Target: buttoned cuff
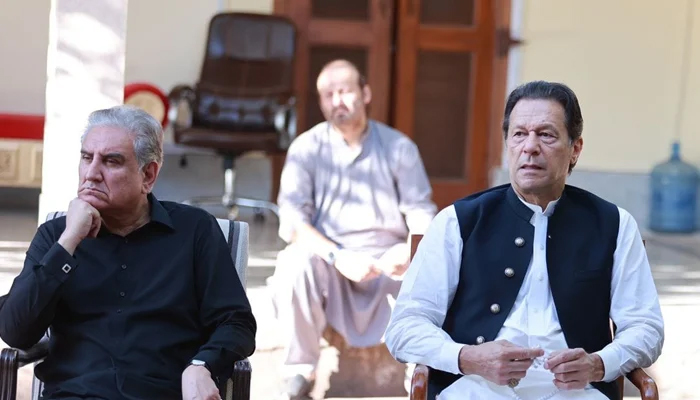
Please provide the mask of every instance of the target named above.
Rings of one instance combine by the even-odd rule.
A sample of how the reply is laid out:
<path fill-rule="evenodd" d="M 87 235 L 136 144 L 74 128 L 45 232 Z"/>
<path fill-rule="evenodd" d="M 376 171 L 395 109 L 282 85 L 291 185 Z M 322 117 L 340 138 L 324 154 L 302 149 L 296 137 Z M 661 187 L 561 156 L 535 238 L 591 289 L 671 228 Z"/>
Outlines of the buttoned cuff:
<path fill-rule="evenodd" d="M 434 368 L 440 370 L 454 374 L 463 375 L 459 368 L 459 354 L 463 346 L 464 345 L 451 341 L 443 343 L 438 359 Z"/>
<path fill-rule="evenodd" d="M 59 243 L 55 243 L 44 256 L 41 261 L 41 265 L 45 272 L 51 275 L 63 283 L 77 267 L 77 260 L 67 252 Z"/>
<path fill-rule="evenodd" d="M 600 356 L 603 362 L 604 368 L 605 369 L 604 373 L 603 382 L 610 382 L 616 379 L 620 374 L 620 369 L 621 363 L 620 358 L 616 350 L 611 344 L 599 351 L 594 353 Z"/>

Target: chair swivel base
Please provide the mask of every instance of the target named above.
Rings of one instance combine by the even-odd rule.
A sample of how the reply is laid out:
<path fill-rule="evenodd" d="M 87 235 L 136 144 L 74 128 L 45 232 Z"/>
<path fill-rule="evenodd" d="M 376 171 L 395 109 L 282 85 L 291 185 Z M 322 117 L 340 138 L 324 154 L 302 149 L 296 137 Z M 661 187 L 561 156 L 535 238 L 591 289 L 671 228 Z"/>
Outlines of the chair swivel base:
<path fill-rule="evenodd" d="M 191 199 L 182 202 L 185 204 L 195 206 L 214 205 L 223 206 L 229 209 L 229 218 L 234 219 L 238 218 L 238 211 L 239 207 L 245 207 L 254 208 L 256 219 L 265 219 L 262 210 L 266 209 L 274 213 L 279 220 L 279 207 L 274 203 L 268 201 L 236 197 L 229 194 L 225 194 L 222 196 L 210 196 Z"/>

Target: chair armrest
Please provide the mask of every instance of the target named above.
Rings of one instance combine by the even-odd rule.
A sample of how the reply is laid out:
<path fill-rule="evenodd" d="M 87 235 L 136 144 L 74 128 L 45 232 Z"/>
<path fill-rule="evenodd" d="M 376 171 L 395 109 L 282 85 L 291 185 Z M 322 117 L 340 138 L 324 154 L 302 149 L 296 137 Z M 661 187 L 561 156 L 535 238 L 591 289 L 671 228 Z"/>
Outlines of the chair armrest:
<path fill-rule="evenodd" d="M 49 340 L 47 337 L 43 337 L 38 343 L 26 350 L 18 350 L 18 360 L 20 368 L 26 365 L 40 361 L 46 357 L 49 353 Z"/>
<path fill-rule="evenodd" d="M 180 109 L 181 103 L 185 102 L 190 116 L 194 108 L 194 104 L 196 100 L 196 94 L 193 88 L 188 85 L 177 85 L 172 89 L 168 95 L 168 101 L 170 104 L 170 108 L 168 112 L 168 121 L 171 126 L 181 128 L 188 128 L 191 124 L 191 117 L 185 124 L 181 123 L 178 123 L 178 116 Z"/>
<path fill-rule="evenodd" d="M 28 349 L 27 350 L 23 350 L 12 348 L 7 348 L 2 350 L 2 357 L 0 358 L 0 362 L 4 368 L 4 366 L 14 365 L 15 370 L 29 364 L 40 361 L 48 355 L 49 351 L 49 340 L 47 337 L 43 337 L 40 341 Z"/>
<path fill-rule="evenodd" d="M 427 400 L 428 379 L 429 371 L 426 365 L 417 364 L 414 369 L 411 381 L 410 395 L 409 400 Z"/>
<path fill-rule="evenodd" d="M 221 395 L 222 399 L 241 400 L 250 400 L 250 392 L 252 368 L 248 358 L 240 361 L 235 362 L 233 372 L 231 377 L 221 389 Z"/>
<path fill-rule="evenodd" d="M 176 85 L 170 92 L 168 96 L 168 101 L 178 101 L 185 100 L 189 102 L 194 102 L 196 98 L 195 89 L 188 85 Z"/>
<path fill-rule="evenodd" d="M 18 351 L 17 349 L 9 348 L 4 348 L 0 353 L 0 400 L 15 400 L 17 387 Z"/>
<path fill-rule="evenodd" d="M 14 400 L 16 397 L 18 373 L 18 369 L 26 365 L 40 360 L 48 355 L 49 344 L 47 338 L 43 338 L 41 341 L 27 350 L 21 350 L 13 348 L 4 348 L 0 353 L 0 400 Z"/>
<path fill-rule="evenodd" d="M 643 400 L 658 400 L 659 398 L 658 390 L 657 386 L 655 382 L 643 369 L 637 368 L 627 374 L 627 378 L 639 389 L 642 399 Z"/>
<path fill-rule="evenodd" d="M 280 134 L 278 144 L 280 149 L 286 150 L 296 136 L 296 123 L 297 119 L 296 108 L 296 101 L 295 97 L 290 97 L 286 104 L 279 107 L 275 113 L 274 122 L 275 127 Z"/>

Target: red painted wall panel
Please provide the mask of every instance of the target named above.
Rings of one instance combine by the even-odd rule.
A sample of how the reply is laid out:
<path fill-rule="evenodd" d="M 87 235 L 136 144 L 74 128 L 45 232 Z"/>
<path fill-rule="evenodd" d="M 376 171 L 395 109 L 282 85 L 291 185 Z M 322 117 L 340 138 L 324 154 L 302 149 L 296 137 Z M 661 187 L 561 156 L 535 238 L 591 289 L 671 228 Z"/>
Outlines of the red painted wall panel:
<path fill-rule="evenodd" d="M 39 140 L 43 140 L 44 128 L 44 121 L 45 119 L 43 115 L 4 114 L 0 114 L 0 139 L 18 139 Z"/>

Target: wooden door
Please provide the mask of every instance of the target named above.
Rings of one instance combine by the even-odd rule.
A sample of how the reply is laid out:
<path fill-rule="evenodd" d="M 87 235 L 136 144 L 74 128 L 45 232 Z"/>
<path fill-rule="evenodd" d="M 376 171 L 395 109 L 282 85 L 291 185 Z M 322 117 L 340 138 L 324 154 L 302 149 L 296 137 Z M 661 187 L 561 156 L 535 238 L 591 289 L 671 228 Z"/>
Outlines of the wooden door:
<path fill-rule="evenodd" d="M 337 58 L 343 58 L 355 63 L 366 78 L 373 91 L 373 98 L 370 108 L 370 117 L 388 124 L 390 90 L 391 46 L 391 35 L 393 31 L 394 0 L 275 0 L 275 12 L 290 17 L 296 25 L 298 30 L 297 62 L 295 75 L 298 105 L 298 132 L 302 133 L 323 119 L 318 103 L 316 80 L 323 65 Z"/>
<path fill-rule="evenodd" d="M 488 187 L 490 137 L 493 133 L 492 118 L 492 93 L 496 30 L 494 4 L 500 3 L 490 0 L 399 0 L 397 18 L 398 23 L 396 67 L 393 118 L 393 126 L 413 138 L 419 148 L 433 187 L 433 200 L 442 208 L 471 193 Z"/>

